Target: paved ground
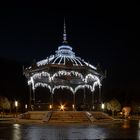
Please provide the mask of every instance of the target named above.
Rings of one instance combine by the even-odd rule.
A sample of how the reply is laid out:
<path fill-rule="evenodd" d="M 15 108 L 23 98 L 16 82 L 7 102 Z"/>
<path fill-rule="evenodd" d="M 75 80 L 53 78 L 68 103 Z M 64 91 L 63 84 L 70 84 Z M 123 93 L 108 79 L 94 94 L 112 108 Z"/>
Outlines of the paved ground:
<path fill-rule="evenodd" d="M 139 125 L 138 127 L 139 122 L 137 121 L 130 122 L 130 121 L 126 122 L 103 124 L 98 125 L 94 124 L 90 125 L 76 124 L 63 125 L 65 124 L 58 125 L 38 124 L 21 124 L 15 123 L 11 124 L 5 123 L 0 123 L 0 140 L 22 140 L 20 139 L 27 140 L 55 140 L 60 139 L 58 140 L 68 139 L 72 140 L 79 139 L 140 139 L 140 134 Z"/>

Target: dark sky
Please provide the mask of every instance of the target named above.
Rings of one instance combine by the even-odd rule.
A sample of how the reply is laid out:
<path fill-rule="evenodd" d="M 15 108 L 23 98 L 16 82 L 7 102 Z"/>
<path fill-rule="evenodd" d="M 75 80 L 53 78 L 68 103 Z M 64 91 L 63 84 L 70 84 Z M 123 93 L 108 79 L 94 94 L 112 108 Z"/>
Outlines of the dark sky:
<path fill-rule="evenodd" d="M 107 70 L 107 78 L 103 82 L 103 87 L 102 91 L 105 97 L 106 95 L 119 96 L 130 96 L 127 98 L 136 97 L 140 97 L 139 80 L 139 56 L 138 43 L 139 17 L 137 8 L 136 3 L 127 3 L 123 2 L 119 3 L 113 2 L 112 3 L 108 2 L 95 2 L 91 5 L 82 3 L 76 4 L 68 4 L 68 3 L 64 6 L 60 4 L 59 5 L 55 4 L 50 6 L 45 3 L 36 3 L 27 5 L 20 3 L 11 3 L 11 6 L 4 6 L 0 8 L 0 57 L 6 59 L 17 62 L 21 64 L 31 64 L 34 58 L 37 61 L 45 58 L 50 55 L 55 53 L 55 51 L 62 41 L 63 27 L 63 20 L 65 15 L 67 30 L 68 42 L 72 47 L 77 56 L 79 56 L 92 64 L 96 66 L 99 63 L 103 71 Z M 8 69 L 6 67 L 2 69 Z"/>

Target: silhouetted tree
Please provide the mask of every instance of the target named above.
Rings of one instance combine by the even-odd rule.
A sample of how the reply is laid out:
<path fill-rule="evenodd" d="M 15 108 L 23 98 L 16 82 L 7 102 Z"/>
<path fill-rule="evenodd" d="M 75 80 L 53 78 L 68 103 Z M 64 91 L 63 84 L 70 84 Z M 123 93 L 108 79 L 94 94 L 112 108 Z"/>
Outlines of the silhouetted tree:
<path fill-rule="evenodd" d="M 115 99 L 113 99 L 106 103 L 108 104 L 106 104 L 107 110 L 111 110 L 112 112 L 113 117 L 114 115 L 115 110 L 116 112 L 121 110 L 121 105 L 118 100 L 114 98 Z"/>
<path fill-rule="evenodd" d="M 10 110 L 10 103 L 7 97 L 4 97 L 0 96 L 0 108 L 4 114 L 5 109 L 6 110 Z"/>

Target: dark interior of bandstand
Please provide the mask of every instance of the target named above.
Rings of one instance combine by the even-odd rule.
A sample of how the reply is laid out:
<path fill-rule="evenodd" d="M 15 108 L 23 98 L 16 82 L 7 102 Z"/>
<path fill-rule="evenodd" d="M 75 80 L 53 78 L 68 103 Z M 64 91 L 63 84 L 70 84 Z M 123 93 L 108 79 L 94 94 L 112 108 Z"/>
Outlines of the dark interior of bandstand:
<path fill-rule="evenodd" d="M 101 101 L 101 97 L 99 93 L 99 89 L 97 86 L 96 89 L 93 93 L 87 88 L 82 88 L 78 90 L 75 94 L 75 105 L 74 102 L 74 97 L 73 93 L 69 90 L 64 88 L 65 89 L 56 89 L 53 94 L 53 100 L 52 98 L 52 94 L 48 88 L 41 87 L 37 87 L 34 92 L 35 94 L 35 101 L 32 100 L 31 102 L 31 106 L 30 110 L 39 111 L 51 111 L 49 110 L 58 111 L 74 111 L 72 110 L 79 111 L 87 111 L 100 110 Z M 62 104 L 64 107 L 64 109 L 61 109 Z"/>

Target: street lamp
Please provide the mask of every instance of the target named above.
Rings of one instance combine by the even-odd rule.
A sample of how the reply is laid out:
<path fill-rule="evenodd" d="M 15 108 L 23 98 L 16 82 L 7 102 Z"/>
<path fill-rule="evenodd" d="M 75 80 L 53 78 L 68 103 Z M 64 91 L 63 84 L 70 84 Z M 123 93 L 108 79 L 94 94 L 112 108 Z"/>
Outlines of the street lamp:
<path fill-rule="evenodd" d="M 28 106 L 29 105 L 25 104 L 25 110 L 27 111 Z"/>
<path fill-rule="evenodd" d="M 72 106 L 74 112 L 75 108 L 75 105 L 74 104 Z"/>
<path fill-rule="evenodd" d="M 18 101 L 15 101 L 15 107 L 18 107 Z"/>
<path fill-rule="evenodd" d="M 104 102 L 103 104 L 102 102 L 101 107 L 104 111 L 105 106 Z"/>
<path fill-rule="evenodd" d="M 18 105 L 18 101 L 15 101 L 15 103 L 16 115 L 17 117 L 17 111 Z"/>
<path fill-rule="evenodd" d="M 65 107 L 64 105 L 60 105 L 60 110 L 64 111 Z"/>
<path fill-rule="evenodd" d="M 51 111 L 52 108 L 52 105 L 50 103 L 49 107 Z"/>

